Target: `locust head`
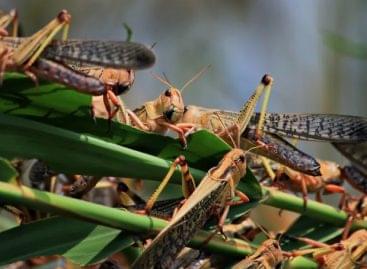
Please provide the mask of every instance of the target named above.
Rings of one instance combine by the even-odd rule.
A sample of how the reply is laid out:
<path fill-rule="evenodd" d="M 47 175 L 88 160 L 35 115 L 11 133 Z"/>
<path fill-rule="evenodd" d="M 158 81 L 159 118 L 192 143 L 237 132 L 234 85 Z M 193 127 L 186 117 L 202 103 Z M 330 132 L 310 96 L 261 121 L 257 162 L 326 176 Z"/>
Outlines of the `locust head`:
<path fill-rule="evenodd" d="M 133 70 L 121 69 L 105 68 L 101 74 L 100 75 L 100 80 L 107 84 L 111 86 L 113 91 L 116 95 L 120 95 L 126 93 L 131 87 L 134 82 L 135 78 L 135 74 Z"/>
<path fill-rule="evenodd" d="M 224 156 L 220 163 L 217 167 L 213 172 L 213 176 L 216 178 L 226 178 L 231 173 L 231 177 L 235 179 L 236 183 L 245 175 L 246 171 L 246 163 L 245 152 L 240 149 L 236 148 L 234 149 L 233 149 Z"/>
<path fill-rule="evenodd" d="M 161 94 L 159 98 L 160 110 L 161 111 L 163 116 L 168 122 L 175 123 L 180 120 L 183 116 L 184 110 L 184 104 L 182 96 L 180 91 L 173 87 L 169 87 L 165 92 Z"/>
<path fill-rule="evenodd" d="M 194 81 L 198 78 L 207 70 L 209 66 L 207 66 L 196 74 L 188 81 L 184 85 L 180 90 L 172 85 L 167 78 L 168 77 L 162 78 L 157 75 L 153 76 L 164 84 L 168 86 L 167 90 L 159 96 L 156 102 L 157 111 L 162 114 L 165 120 L 171 123 L 175 123 L 182 119 L 185 111 L 185 106 L 183 101 L 182 94 L 185 88 L 186 88 Z"/>

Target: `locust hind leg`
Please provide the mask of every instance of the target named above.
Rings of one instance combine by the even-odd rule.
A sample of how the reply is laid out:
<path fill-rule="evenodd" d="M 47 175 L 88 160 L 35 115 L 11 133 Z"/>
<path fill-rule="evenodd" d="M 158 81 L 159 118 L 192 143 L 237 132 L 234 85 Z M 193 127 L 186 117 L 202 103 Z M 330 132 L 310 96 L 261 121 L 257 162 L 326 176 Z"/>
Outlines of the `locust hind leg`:
<path fill-rule="evenodd" d="M 240 139 L 240 137 L 247 127 L 254 112 L 257 103 L 262 94 L 265 92 L 264 103 L 263 101 L 261 117 L 264 118 L 267 105 L 269 100 L 273 78 L 269 75 L 265 74 L 253 93 L 246 102 L 243 107 L 240 111 L 239 115 L 232 126 L 218 133 L 220 137 L 228 135 L 228 131 L 235 135 L 237 143 Z M 262 120 L 260 119 L 258 123 L 257 129 L 262 130 L 263 126 L 264 119 Z"/>
<path fill-rule="evenodd" d="M 57 33 L 63 28 L 70 23 L 71 17 L 69 13 L 65 10 L 62 10 L 55 19 L 54 19 L 48 24 L 36 33 L 22 42 L 18 48 L 14 52 L 13 56 L 15 63 L 19 66 L 24 65 L 24 69 L 28 69 L 38 58 L 41 54 L 45 48 L 52 40 Z"/>
<path fill-rule="evenodd" d="M 146 204 L 145 212 L 149 213 L 157 199 L 168 183 L 170 179 L 174 173 L 178 164 L 181 168 L 182 180 L 182 186 L 183 194 L 185 198 L 188 198 L 194 190 L 196 186 L 195 187 L 195 182 L 190 172 L 186 161 L 184 156 L 181 155 L 175 159 L 166 175 L 158 187 L 152 195 L 148 200 Z"/>
<path fill-rule="evenodd" d="M 345 189 L 341 186 L 334 184 L 327 184 L 324 188 L 324 193 L 340 193 L 341 195 L 338 206 L 340 210 L 342 208 L 345 203 L 346 197 L 346 193 Z"/>

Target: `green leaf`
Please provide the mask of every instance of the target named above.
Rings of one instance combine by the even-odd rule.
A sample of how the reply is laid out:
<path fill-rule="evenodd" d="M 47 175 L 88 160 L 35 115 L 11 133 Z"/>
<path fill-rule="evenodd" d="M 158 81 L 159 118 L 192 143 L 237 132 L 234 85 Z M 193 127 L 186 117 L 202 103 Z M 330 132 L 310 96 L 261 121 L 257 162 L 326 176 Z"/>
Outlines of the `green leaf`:
<path fill-rule="evenodd" d="M 17 184 L 16 178 L 18 175 L 17 171 L 15 169 L 7 159 L 0 157 L 0 181 L 6 182 L 8 183 Z"/>
<path fill-rule="evenodd" d="M 73 174 L 82 174 L 100 176 L 122 176 L 136 178 L 151 178 L 159 181 L 164 176 L 170 165 L 168 161 L 124 147 L 96 138 L 28 120 L 20 118 L 5 115 L 0 113 L 0 141 L 0 154 L 6 157 L 36 158 L 47 162 L 53 170 Z M 200 179 L 204 173 L 192 168 L 192 173 Z M 172 178 L 181 181 L 181 174 L 177 171 Z"/>
<path fill-rule="evenodd" d="M 76 263 L 81 265 L 85 265 L 95 263 L 133 244 L 135 240 L 125 234 L 120 230 L 108 227 L 62 217 L 55 217 L 19 226 L 0 233 L 0 241 L 5 243 L 0 244 L 0 265 L 37 256 L 62 255 Z"/>

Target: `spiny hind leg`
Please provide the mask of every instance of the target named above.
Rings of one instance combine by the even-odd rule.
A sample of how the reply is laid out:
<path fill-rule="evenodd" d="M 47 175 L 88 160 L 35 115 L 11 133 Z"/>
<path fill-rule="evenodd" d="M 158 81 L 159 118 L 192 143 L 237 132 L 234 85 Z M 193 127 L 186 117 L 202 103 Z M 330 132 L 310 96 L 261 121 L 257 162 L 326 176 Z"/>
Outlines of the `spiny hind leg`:
<path fill-rule="evenodd" d="M 178 157 L 172 162 L 172 163 L 166 175 L 158 187 L 152 195 L 148 200 L 146 204 L 145 210 L 148 214 L 150 212 L 159 196 L 167 185 L 170 179 L 174 173 L 178 164 L 181 168 L 182 180 L 182 185 L 183 193 L 185 198 L 188 198 L 194 190 L 196 186 L 193 178 L 190 172 L 186 161 L 184 156 L 182 155 Z"/>
<path fill-rule="evenodd" d="M 253 93 L 250 97 L 246 102 L 240 112 L 236 121 L 237 125 L 238 123 L 240 135 L 244 132 L 247 127 L 254 112 L 257 103 L 262 94 L 266 92 L 264 100 L 262 107 L 263 114 L 260 118 L 258 126 L 258 130 L 262 128 L 263 120 L 260 119 L 265 117 L 265 113 L 268 102 L 270 96 L 270 92 L 273 80 L 272 76 L 266 74 L 262 77 L 261 81 Z"/>
<path fill-rule="evenodd" d="M 68 25 L 71 19 L 70 14 L 66 10 L 62 10 L 55 19 L 54 19 L 43 28 L 20 44 L 20 45 L 14 52 L 13 56 L 15 63 L 19 66 L 24 65 L 24 69 L 28 69 L 38 58 L 41 54 L 45 48 L 52 40 L 57 33 L 67 25 Z"/>

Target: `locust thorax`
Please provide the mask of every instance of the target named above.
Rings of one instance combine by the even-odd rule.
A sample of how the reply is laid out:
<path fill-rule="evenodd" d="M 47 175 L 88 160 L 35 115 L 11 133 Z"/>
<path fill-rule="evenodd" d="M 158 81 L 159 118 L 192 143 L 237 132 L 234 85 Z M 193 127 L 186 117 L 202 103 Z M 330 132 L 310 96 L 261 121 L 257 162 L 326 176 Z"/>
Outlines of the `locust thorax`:
<path fill-rule="evenodd" d="M 320 168 L 321 176 L 325 178 L 329 178 L 332 179 L 336 178 L 340 178 L 341 174 L 340 168 L 338 164 L 334 162 L 321 160 L 323 161 L 318 160 L 318 161 L 320 164 Z"/>
<path fill-rule="evenodd" d="M 158 101 L 158 105 L 160 106 L 159 110 L 161 111 L 164 118 L 168 121 L 172 123 L 175 123 L 181 119 L 183 115 L 184 111 L 184 104 L 181 93 L 178 89 L 174 88 L 168 88 L 165 92 L 161 94 Z"/>
<path fill-rule="evenodd" d="M 213 171 L 212 175 L 211 175 L 213 178 L 224 179 L 231 174 L 232 179 L 234 179 L 234 183 L 237 184 L 241 178 L 245 175 L 246 171 L 246 162 L 245 153 L 243 150 L 239 149 L 235 148 L 237 149 L 233 149 L 225 155 L 221 161 L 218 165 Z"/>
<path fill-rule="evenodd" d="M 266 239 L 261 245 L 253 255 L 255 257 L 262 257 L 265 255 L 268 257 L 263 257 L 268 259 L 274 259 L 270 262 L 275 265 L 283 259 L 281 248 L 278 241 L 274 239 Z"/>
<path fill-rule="evenodd" d="M 349 239 L 343 241 L 343 244 L 348 252 L 351 254 L 353 262 L 358 260 L 365 254 L 367 250 L 367 246 L 366 242 L 367 238 L 367 234 L 366 230 L 359 230 L 355 232 L 348 238 Z"/>

